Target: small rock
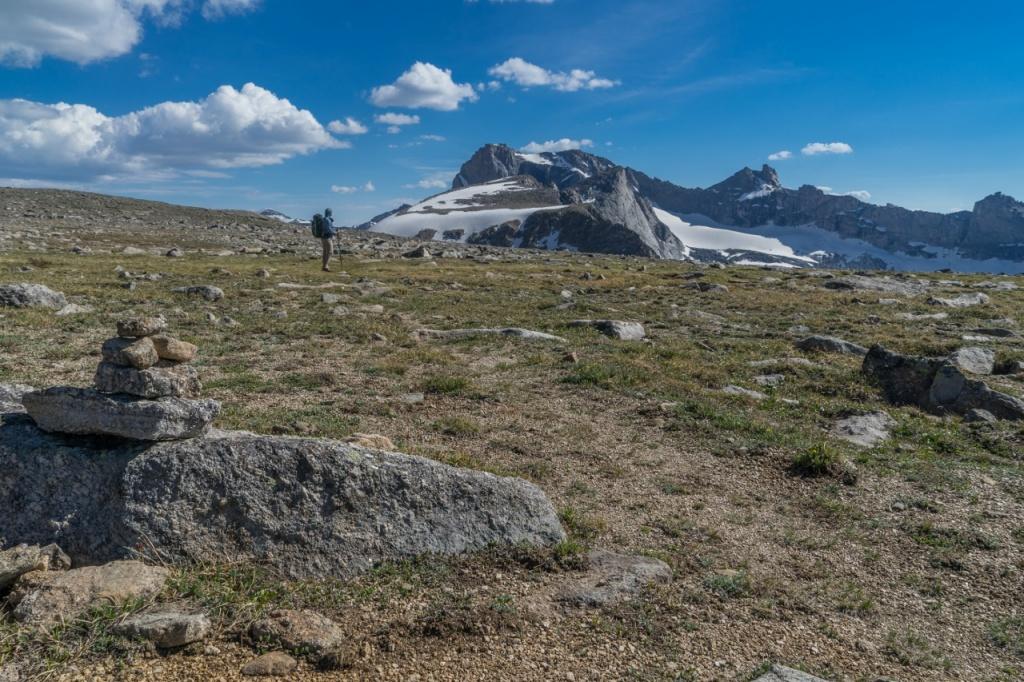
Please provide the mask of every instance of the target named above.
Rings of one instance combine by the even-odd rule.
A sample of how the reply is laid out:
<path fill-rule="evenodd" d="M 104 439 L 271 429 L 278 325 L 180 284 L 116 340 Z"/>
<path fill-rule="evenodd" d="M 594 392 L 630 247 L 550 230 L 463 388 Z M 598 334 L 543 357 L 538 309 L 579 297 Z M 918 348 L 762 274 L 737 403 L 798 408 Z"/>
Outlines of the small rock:
<path fill-rule="evenodd" d="M 430 251 L 426 248 L 425 244 L 403 254 L 403 258 L 416 259 L 430 259 L 433 257 Z"/>
<path fill-rule="evenodd" d="M 165 253 L 165 256 L 171 258 L 180 258 L 185 256 L 185 251 L 177 247 L 174 247 Z"/>
<path fill-rule="evenodd" d="M 25 308 L 51 308 L 57 310 L 62 309 L 67 305 L 67 301 L 63 293 L 57 292 L 45 286 L 38 284 L 18 284 L 0 285 L 0 307 Z"/>
<path fill-rule="evenodd" d="M 121 349 L 119 355 L 128 366 L 138 369 L 146 369 L 156 364 L 160 360 L 155 346 L 149 337 L 143 337 L 127 345 Z"/>
<path fill-rule="evenodd" d="M 339 303 L 341 299 L 341 296 L 331 293 L 322 293 L 320 298 L 322 303 L 331 305 Z"/>
<path fill-rule="evenodd" d="M 272 676 L 283 677 L 291 674 L 297 668 L 297 660 L 282 652 L 270 652 L 248 662 L 241 668 L 241 674 L 247 676 Z"/>
<path fill-rule="evenodd" d="M 764 400 L 768 397 L 763 393 L 734 385 L 728 385 L 723 388 L 721 392 L 731 395 L 743 396 L 758 401 Z"/>
<path fill-rule="evenodd" d="M 120 604 L 131 599 L 154 596 L 162 590 L 171 572 L 166 568 L 147 565 L 137 561 L 116 561 L 105 565 L 85 567 L 58 573 L 25 595 L 14 609 L 13 614 L 16 621 L 47 628 L 62 621 L 71 620 L 93 606 L 106 603 Z"/>
<path fill-rule="evenodd" d="M 20 577 L 25 574 L 35 571 L 49 571 L 66 570 L 70 568 L 72 562 L 56 544 L 51 544 L 43 547 L 26 545 L 22 544 L 5 550 L 0 551 L 0 592 L 4 591 Z"/>
<path fill-rule="evenodd" d="M 171 289 L 176 293 L 183 293 L 189 296 L 195 296 L 200 297 L 210 302 L 215 302 L 221 300 L 224 296 L 223 290 L 217 287 L 210 285 L 198 285 Z"/>
<path fill-rule="evenodd" d="M 813 335 L 805 338 L 795 343 L 796 348 L 807 351 L 818 352 L 832 352 L 846 354 L 858 355 L 862 356 L 867 354 L 868 350 L 863 347 L 836 337 L 820 335 Z"/>
<path fill-rule="evenodd" d="M 595 607 L 616 603 L 638 594 L 650 585 L 671 582 L 672 578 L 671 567 L 659 560 L 642 556 L 629 556 L 601 550 L 593 550 L 588 555 L 588 570 L 578 583 L 563 590 L 555 596 L 557 600 L 583 606 Z"/>
<path fill-rule="evenodd" d="M 93 312 L 94 308 L 92 306 L 69 303 L 56 312 L 55 316 L 62 317 Z"/>
<path fill-rule="evenodd" d="M 368 434 L 356 433 L 345 439 L 347 443 L 370 449 L 389 451 L 394 452 L 396 448 L 392 441 L 388 437 L 378 434 Z"/>
<path fill-rule="evenodd" d="M 150 337 L 159 359 L 178 362 L 190 362 L 194 360 L 199 349 L 193 344 L 179 340 L 165 334 L 161 334 Z"/>
<path fill-rule="evenodd" d="M 785 379 L 785 375 L 779 374 L 768 374 L 766 375 L 759 375 L 754 377 L 754 381 L 761 386 L 766 387 L 776 387 L 782 384 Z"/>
<path fill-rule="evenodd" d="M 165 330 L 167 326 L 166 320 L 161 316 L 150 317 L 130 318 L 117 321 L 117 336 L 125 338 L 137 338 L 149 336 L 157 334 Z"/>
<path fill-rule="evenodd" d="M 960 369 L 967 372 L 980 375 L 988 375 L 993 373 L 995 362 L 995 353 L 990 349 L 978 347 L 965 347 L 956 351 L 949 356 L 949 361 Z"/>
<path fill-rule="evenodd" d="M 940 298 L 932 297 L 928 298 L 926 302 L 931 305 L 935 305 L 954 308 L 965 308 L 989 303 L 990 299 L 986 294 L 980 293 L 974 293 L 972 294 L 964 294 L 951 298 Z"/>
<path fill-rule="evenodd" d="M 636 341 L 643 340 L 646 335 L 645 330 L 642 324 L 635 322 L 630 322 L 615 320 L 577 320 L 570 323 L 571 327 L 591 327 L 603 334 L 609 337 L 621 340 Z"/>
<path fill-rule="evenodd" d="M 159 648 L 176 648 L 205 639 L 211 628 L 210 620 L 206 615 L 185 611 L 180 607 L 162 606 L 153 610 L 132 615 L 113 629 L 116 633 L 129 638 L 137 638 L 149 641 Z"/>
<path fill-rule="evenodd" d="M 249 636 L 256 644 L 273 646 L 294 652 L 299 651 L 310 654 L 317 655 L 336 649 L 346 643 L 348 637 L 343 629 L 331 620 L 313 611 L 307 610 L 275 610 L 266 617 L 252 624 L 249 631 Z"/>
<path fill-rule="evenodd" d="M 889 435 L 889 430 L 895 422 L 889 415 L 880 411 L 867 414 L 850 416 L 837 422 L 832 429 L 832 434 L 838 438 L 862 447 L 873 447 L 887 439 Z"/>
<path fill-rule="evenodd" d="M 993 423 L 999 420 L 990 412 L 986 410 L 978 408 L 969 410 L 964 417 L 964 422 L 975 423 Z"/>
<path fill-rule="evenodd" d="M 770 671 L 757 678 L 753 682 L 827 682 L 826 680 L 800 671 L 776 664 L 771 666 Z"/>

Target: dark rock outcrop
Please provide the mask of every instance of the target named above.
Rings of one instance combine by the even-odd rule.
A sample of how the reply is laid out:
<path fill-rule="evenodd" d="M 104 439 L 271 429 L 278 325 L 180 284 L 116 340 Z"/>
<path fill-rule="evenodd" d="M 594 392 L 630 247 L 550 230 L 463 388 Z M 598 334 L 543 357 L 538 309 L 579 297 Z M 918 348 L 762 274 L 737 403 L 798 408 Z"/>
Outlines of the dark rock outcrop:
<path fill-rule="evenodd" d="M 951 413 L 965 415 L 974 410 L 983 410 L 1001 419 L 1014 420 L 1024 419 L 1024 401 L 991 388 L 982 381 L 967 378 L 960 369 L 947 359 L 902 355 L 876 345 L 870 349 L 864 360 L 862 371 L 877 383 L 888 401 L 897 405 L 915 405 L 927 411 L 939 414 Z"/>

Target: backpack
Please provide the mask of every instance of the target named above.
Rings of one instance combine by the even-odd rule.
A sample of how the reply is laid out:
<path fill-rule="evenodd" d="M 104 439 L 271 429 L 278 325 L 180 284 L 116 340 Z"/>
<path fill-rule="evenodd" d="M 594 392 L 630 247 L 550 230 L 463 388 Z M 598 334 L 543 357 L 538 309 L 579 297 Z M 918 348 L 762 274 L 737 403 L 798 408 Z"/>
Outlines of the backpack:
<path fill-rule="evenodd" d="M 311 224 L 312 235 L 316 238 L 322 239 L 324 237 L 326 222 L 324 218 L 321 214 L 317 213 L 313 217 Z"/>

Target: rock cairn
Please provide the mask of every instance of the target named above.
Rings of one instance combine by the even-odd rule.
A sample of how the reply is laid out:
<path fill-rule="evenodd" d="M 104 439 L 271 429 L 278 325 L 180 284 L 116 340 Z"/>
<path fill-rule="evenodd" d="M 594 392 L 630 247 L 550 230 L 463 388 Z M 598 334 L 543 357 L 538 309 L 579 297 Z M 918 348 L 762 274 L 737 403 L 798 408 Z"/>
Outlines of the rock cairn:
<path fill-rule="evenodd" d="M 79 435 L 105 435 L 143 441 L 181 440 L 202 435 L 221 409 L 215 400 L 200 400 L 201 384 L 196 370 L 190 363 L 197 355 L 197 346 L 166 335 L 166 321 L 161 316 L 124 319 L 117 323 L 117 336 L 102 343 L 102 358 L 94 377 L 94 388 L 56 387 L 26 394 L 23 398 L 25 409 L 41 429 L 51 432 Z"/>

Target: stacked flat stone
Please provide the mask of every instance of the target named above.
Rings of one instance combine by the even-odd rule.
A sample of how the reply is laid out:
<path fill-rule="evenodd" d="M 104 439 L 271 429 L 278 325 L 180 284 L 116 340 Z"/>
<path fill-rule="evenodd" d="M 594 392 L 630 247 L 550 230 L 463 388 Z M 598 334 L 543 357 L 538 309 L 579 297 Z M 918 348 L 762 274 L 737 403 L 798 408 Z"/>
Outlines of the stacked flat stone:
<path fill-rule="evenodd" d="M 117 323 L 117 335 L 102 344 L 102 359 L 97 368 L 92 389 L 57 387 L 24 395 L 23 402 L 28 413 L 42 430 L 77 435 L 106 435 L 144 441 L 179 440 L 203 435 L 221 408 L 216 401 L 198 399 L 202 388 L 196 369 L 190 363 L 196 356 L 198 347 L 165 334 L 167 323 L 161 316 L 124 319 Z"/>

